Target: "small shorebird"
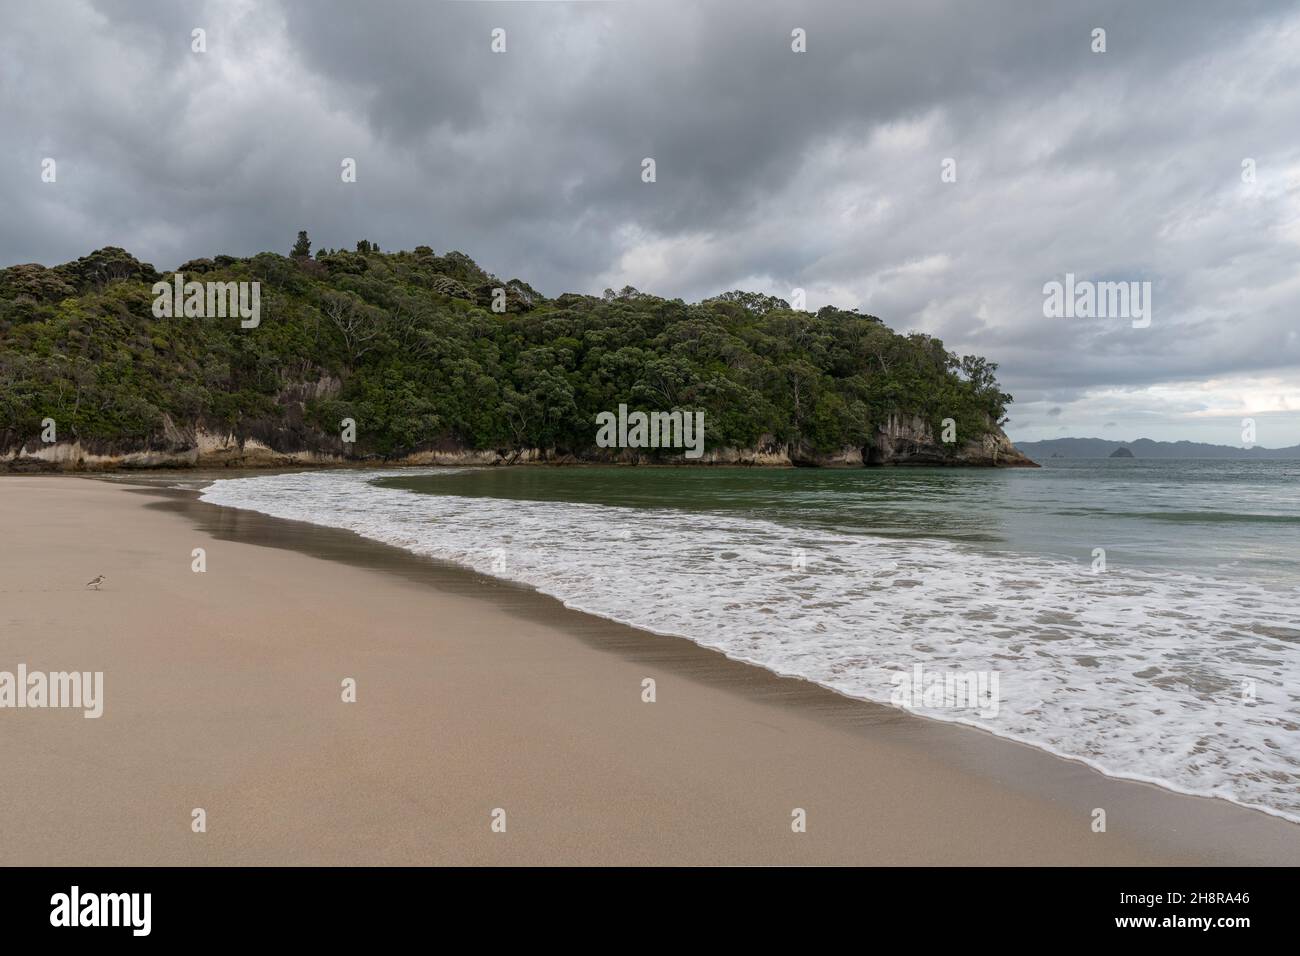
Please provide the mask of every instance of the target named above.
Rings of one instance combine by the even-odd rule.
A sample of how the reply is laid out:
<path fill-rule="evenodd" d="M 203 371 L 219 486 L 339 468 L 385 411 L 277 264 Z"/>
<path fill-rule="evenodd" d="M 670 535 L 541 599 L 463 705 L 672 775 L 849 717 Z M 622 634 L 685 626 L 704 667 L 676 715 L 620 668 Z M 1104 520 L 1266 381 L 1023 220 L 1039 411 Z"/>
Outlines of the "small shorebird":
<path fill-rule="evenodd" d="M 100 586 L 105 580 L 105 575 L 99 575 L 85 585 L 88 588 L 92 588 L 96 590 L 100 590 Z"/>

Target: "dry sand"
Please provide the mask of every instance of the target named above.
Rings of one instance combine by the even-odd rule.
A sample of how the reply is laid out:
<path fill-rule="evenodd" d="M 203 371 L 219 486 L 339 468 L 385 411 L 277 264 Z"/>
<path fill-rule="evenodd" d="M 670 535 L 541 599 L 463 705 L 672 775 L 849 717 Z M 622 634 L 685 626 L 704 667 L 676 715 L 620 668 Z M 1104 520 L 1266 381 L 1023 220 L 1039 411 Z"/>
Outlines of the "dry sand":
<path fill-rule="evenodd" d="M 67 476 L 0 477 L 0 670 L 104 671 L 105 712 L 97 721 L 70 710 L 0 710 L 0 864 L 85 865 L 222 864 L 1294 864 L 1300 861 L 1300 825 L 1228 804 L 1107 778 L 1083 766 L 972 730 L 926 721 L 741 664 L 682 640 L 654 636 L 565 609 L 549 598 L 334 531 L 209 506 L 187 494 Z M 791 832 L 792 809 L 807 810 L 807 833 Z M 191 810 L 206 809 L 207 833 L 191 832 Z M 341 681 L 357 680 L 357 703 L 341 702 Z M 191 571 L 191 551 L 206 548 L 207 573 Z M 641 701 L 644 677 L 657 680 L 657 703 Z M 1107 832 L 1092 832 L 1092 810 L 1107 810 Z M 491 832 L 493 809 L 506 809 L 506 833 Z M 100 593 L 82 586 L 101 572 L 108 578 Z"/>

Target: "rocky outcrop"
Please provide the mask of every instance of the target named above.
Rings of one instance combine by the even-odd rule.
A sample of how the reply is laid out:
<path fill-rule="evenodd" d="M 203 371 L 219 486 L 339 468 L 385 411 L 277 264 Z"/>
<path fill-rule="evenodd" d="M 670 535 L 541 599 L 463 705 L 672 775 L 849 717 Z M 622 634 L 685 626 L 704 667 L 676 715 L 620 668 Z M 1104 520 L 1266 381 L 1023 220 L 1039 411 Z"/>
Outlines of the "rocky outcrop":
<path fill-rule="evenodd" d="M 985 467 L 1039 467 L 1036 463 L 1020 452 L 999 428 L 977 439 L 958 443 L 956 447 L 936 440 L 929 423 L 920 417 L 894 414 L 878 427 L 874 440 L 865 451 L 865 464 L 872 465 L 980 466 Z"/>
<path fill-rule="evenodd" d="M 309 450 L 280 451 L 255 438 L 208 432 L 201 429 L 176 429 L 173 425 L 167 438 L 143 443 L 100 441 L 62 441 L 50 444 L 34 443 L 0 452 L 0 466 L 6 470 L 22 472 L 53 471 L 94 471 L 210 467 L 280 467 L 296 465 L 342 464 L 347 460 L 341 455 Z"/>
<path fill-rule="evenodd" d="M 766 435 L 752 448 L 709 448 L 698 460 L 667 452 L 652 454 L 640 449 L 588 449 L 578 452 L 533 448 L 473 449 L 449 441 L 393 458 L 357 454 L 337 437 L 323 434 L 303 422 L 302 411 L 305 400 L 336 395 L 341 384 L 334 379 L 287 388 L 280 397 L 286 413 L 274 422 L 253 422 L 243 434 L 199 424 L 181 427 L 166 418 L 161 433 L 146 442 L 76 441 L 45 444 L 38 441 L 0 451 L 0 468 L 12 471 L 104 471 L 120 469 L 325 466 L 366 463 L 388 466 L 488 466 L 538 464 L 702 465 L 725 466 L 852 468 L 883 465 L 1038 467 L 1018 450 L 1000 430 L 954 447 L 936 441 L 927 422 L 916 416 L 890 415 L 865 448 L 847 447 L 824 453 L 799 444 L 783 444 Z"/>

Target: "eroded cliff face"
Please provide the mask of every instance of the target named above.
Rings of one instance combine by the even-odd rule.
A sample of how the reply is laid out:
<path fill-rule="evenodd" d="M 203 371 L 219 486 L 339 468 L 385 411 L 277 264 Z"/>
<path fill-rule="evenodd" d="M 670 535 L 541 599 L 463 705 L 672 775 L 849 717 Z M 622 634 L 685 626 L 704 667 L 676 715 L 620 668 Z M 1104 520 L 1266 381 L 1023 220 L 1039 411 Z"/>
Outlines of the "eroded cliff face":
<path fill-rule="evenodd" d="M 1001 430 L 997 429 L 979 439 L 960 442 L 955 450 L 937 441 L 928 423 L 916 416 L 892 415 L 877 430 L 874 440 L 865 451 L 865 462 L 869 465 L 907 465 L 1013 467 L 1040 467 L 1016 448 Z"/>
<path fill-rule="evenodd" d="M 178 440 L 156 442 L 138 447 L 123 443 L 87 442 L 32 443 L 0 453 L 0 469 L 18 472 L 61 471 L 101 471 L 176 468 L 237 468 L 323 466 L 368 463 L 384 466 L 487 466 L 541 464 L 702 465 L 789 466 L 796 464 L 831 466 L 849 463 L 862 467 L 861 449 L 847 449 L 840 455 L 792 460 L 789 448 L 772 445 L 746 449 L 724 448 L 706 450 L 700 459 L 687 459 L 679 454 L 656 457 L 636 449 L 591 449 L 577 454 L 551 449 L 474 449 L 451 445 L 422 449 L 403 456 L 387 458 L 346 454 L 341 443 L 318 435 L 318 448 L 285 448 L 255 437 L 196 430 L 184 431 Z"/>
<path fill-rule="evenodd" d="M 0 467 L 10 471 L 26 472 L 49 471 L 100 471 L 171 468 L 217 467 L 281 467 L 293 465 L 315 465 L 342 464 L 347 460 L 343 456 L 310 450 L 280 451 L 253 437 L 240 438 L 232 434 L 216 434 L 200 430 L 188 430 L 188 438 L 173 441 L 125 442 L 87 441 L 59 442 L 51 444 L 33 443 L 0 452 Z"/>
<path fill-rule="evenodd" d="M 162 433 L 146 441 L 32 442 L 0 450 L 0 468 L 11 471 L 99 471 L 170 468 L 326 466 L 365 463 L 387 466 L 487 466 L 529 464 L 709 465 L 727 466 L 855 468 L 883 465 L 1038 467 L 1017 450 L 1000 430 L 953 448 L 936 441 L 927 423 L 915 416 L 893 415 L 878 428 L 873 441 L 864 448 L 846 447 L 830 454 L 765 438 L 752 448 L 713 448 L 694 460 L 678 454 L 650 455 L 645 450 L 592 448 L 574 454 L 550 449 L 473 449 L 448 443 L 394 458 L 357 455 L 336 436 L 324 435 L 303 422 L 300 402 L 291 402 L 282 421 L 255 424 L 243 435 L 201 425 L 179 426 L 166 419 Z"/>

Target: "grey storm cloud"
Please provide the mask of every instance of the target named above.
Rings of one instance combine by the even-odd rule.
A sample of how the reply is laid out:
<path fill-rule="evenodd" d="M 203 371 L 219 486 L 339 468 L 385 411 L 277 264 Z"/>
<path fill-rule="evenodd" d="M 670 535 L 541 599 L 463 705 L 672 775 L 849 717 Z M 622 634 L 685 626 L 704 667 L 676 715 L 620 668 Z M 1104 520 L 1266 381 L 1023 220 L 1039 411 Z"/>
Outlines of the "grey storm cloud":
<path fill-rule="evenodd" d="M 1260 417 L 1262 444 L 1300 441 L 1300 136 L 1300 13 L 1294 4 L 1255 2 L 883 2 L 427 2 L 56 0 L 7 6 L 0 46 L 1 263 L 64 261 L 111 243 L 167 269 L 195 256 L 287 250 L 299 228 L 330 248 L 369 238 L 387 248 L 461 249 L 502 277 L 522 277 L 548 295 L 628 285 L 692 301 L 736 286 L 871 312 L 897 328 L 938 335 L 952 350 L 989 355 L 1014 396 L 1013 436 L 1046 438 L 1064 424 L 1080 435 L 1114 420 L 1164 438 L 1235 434 L 1242 413 Z M 1069 272 L 1085 279 L 1152 282 L 1153 322 L 1139 330 L 1125 320 L 1045 318 L 1042 285 Z M 57 159 L 58 183 L 40 182 L 41 158 Z M 357 160 L 357 183 L 340 182 L 342 158 Z M 207 53 L 191 52 L 192 29 L 207 30 Z M 642 158 L 655 158 L 657 182 L 641 182 Z M 806 30 L 807 53 L 791 51 L 792 29 Z M 491 52 L 492 29 L 505 29 L 506 53 Z M 1106 53 L 1091 51 L 1093 29 L 1106 29 Z M 941 182 L 941 162 L 955 159 L 956 182 Z M 1245 159 L 1255 162 L 1255 183 L 1242 182 Z"/>

